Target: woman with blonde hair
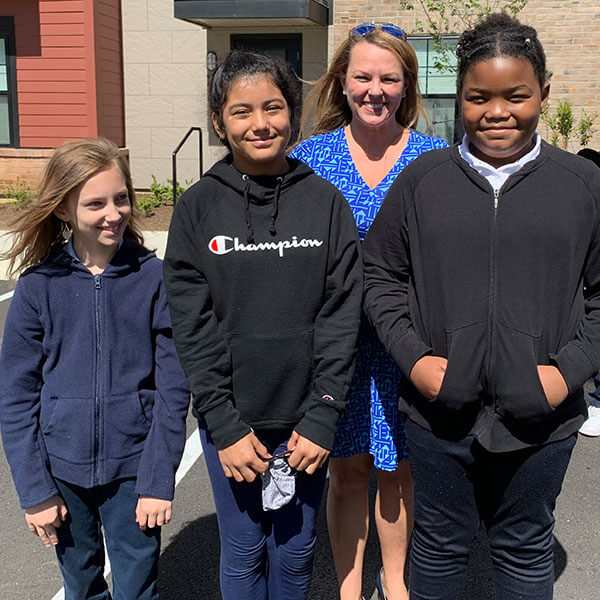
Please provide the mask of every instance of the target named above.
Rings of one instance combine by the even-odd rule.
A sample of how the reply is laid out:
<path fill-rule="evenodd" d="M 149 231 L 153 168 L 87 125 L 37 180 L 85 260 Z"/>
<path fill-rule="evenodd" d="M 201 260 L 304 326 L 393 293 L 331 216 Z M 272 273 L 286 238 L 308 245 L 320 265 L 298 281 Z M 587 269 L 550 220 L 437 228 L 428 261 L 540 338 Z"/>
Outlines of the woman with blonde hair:
<path fill-rule="evenodd" d="M 418 62 L 403 30 L 394 25 L 366 23 L 353 28 L 337 50 L 326 74 L 317 81 L 306 100 L 300 131 L 300 143 L 291 151 L 293 156 L 305 162 L 342 192 L 353 210 L 361 239 L 365 236 L 390 185 L 407 164 L 424 152 L 447 145 L 444 141 L 421 134 L 413 129 L 420 115 L 425 116 L 418 84 Z M 383 565 L 376 581 L 380 599 L 405 600 L 409 597 L 404 581 L 404 568 L 411 529 L 412 483 L 404 434 L 404 417 L 397 409 L 399 372 L 394 360 L 385 352 L 373 329 L 364 318 L 361 327 L 358 360 L 347 409 L 339 425 L 330 463 L 330 484 L 327 505 L 328 524 L 342 600 L 361 599 L 363 562 L 368 530 L 368 485 L 371 472 L 375 466 L 378 485 L 375 514 Z"/>

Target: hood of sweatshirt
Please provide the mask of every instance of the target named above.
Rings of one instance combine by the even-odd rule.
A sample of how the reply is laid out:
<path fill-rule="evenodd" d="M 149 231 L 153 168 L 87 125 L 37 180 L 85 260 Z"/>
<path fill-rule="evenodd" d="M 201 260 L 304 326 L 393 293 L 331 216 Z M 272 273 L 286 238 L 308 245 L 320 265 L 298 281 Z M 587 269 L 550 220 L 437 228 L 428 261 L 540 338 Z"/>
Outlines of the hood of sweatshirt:
<path fill-rule="evenodd" d="M 128 239 L 124 239 L 117 251 L 104 271 L 102 276 L 116 277 L 140 270 L 142 264 L 156 256 L 154 252 Z M 43 271 L 68 268 L 76 270 L 89 275 L 89 271 L 76 259 L 67 252 L 62 244 L 58 244 L 53 247 L 47 260 L 36 268 Z"/>
<path fill-rule="evenodd" d="M 273 236 L 277 233 L 276 225 L 280 196 L 299 181 L 313 174 L 313 170 L 299 160 L 288 158 L 289 171 L 283 175 L 277 176 L 264 175 L 260 176 L 250 176 L 237 170 L 232 166 L 230 156 L 216 163 L 204 176 L 215 179 L 222 184 L 230 188 L 239 194 L 240 200 L 244 202 L 247 228 L 247 243 L 254 243 L 254 231 L 250 208 L 250 204 L 263 205 L 272 204 L 270 215 L 269 231 Z"/>

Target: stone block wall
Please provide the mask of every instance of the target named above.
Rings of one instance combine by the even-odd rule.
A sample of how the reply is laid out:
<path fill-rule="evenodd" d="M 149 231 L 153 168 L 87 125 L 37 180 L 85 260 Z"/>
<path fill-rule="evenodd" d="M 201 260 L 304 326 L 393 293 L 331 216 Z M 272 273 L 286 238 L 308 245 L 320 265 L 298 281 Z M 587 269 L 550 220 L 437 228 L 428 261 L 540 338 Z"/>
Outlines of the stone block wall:
<path fill-rule="evenodd" d="M 206 128 L 206 106 L 204 99 L 206 92 L 206 32 L 201 27 L 173 18 L 173 0 L 128 0 L 122 3 L 125 96 L 126 118 L 126 143 L 130 151 L 132 174 L 136 188 L 149 188 L 152 173 L 162 182 L 171 177 L 171 153 L 191 126 L 201 126 L 204 131 L 204 145 L 208 143 Z M 178 179 L 181 183 L 188 178 L 198 179 L 198 133 L 193 133 L 178 155 Z"/>

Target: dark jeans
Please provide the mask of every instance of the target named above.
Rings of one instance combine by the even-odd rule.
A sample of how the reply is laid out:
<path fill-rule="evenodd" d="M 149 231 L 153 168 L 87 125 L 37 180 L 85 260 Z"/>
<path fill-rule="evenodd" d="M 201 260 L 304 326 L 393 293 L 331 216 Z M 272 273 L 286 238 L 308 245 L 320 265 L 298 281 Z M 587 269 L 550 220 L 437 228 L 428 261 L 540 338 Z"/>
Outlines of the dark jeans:
<path fill-rule="evenodd" d="M 525 450 L 503 453 L 488 453 L 471 435 L 457 442 L 441 439 L 408 420 L 406 429 L 414 486 L 414 528 L 410 567 L 410 600 L 459 600 L 464 586 L 469 552 L 482 520 L 487 530 L 491 552 L 497 600 L 550 600 L 554 594 L 553 547 L 554 508 L 576 440 L 576 433 L 564 440 Z"/>
<path fill-rule="evenodd" d="M 595 390 L 588 395 L 589 403 L 592 406 L 600 408 L 600 371 L 595 376 L 594 378 Z"/>
<path fill-rule="evenodd" d="M 220 567 L 220 581 L 223 600 L 305 600 L 308 596 L 313 566 L 313 552 L 316 536 L 316 521 L 325 483 L 327 467 L 322 467 L 313 475 L 299 473 L 296 477 L 296 493 L 290 503 L 277 510 L 266 512 L 262 510 L 261 481 L 260 476 L 252 483 L 239 483 L 225 476 L 217 452 L 208 432 L 200 426 L 200 434 L 208 471 L 212 486 L 219 526 L 221 546 Z M 291 431 L 264 432 L 254 432 L 271 453 L 290 438 Z"/>
<path fill-rule="evenodd" d="M 160 527 L 141 531 L 135 520 L 135 512 L 138 498 L 135 479 L 127 479 L 88 489 L 82 488 L 57 479 L 57 485 L 69 511 L 66 522 L 57 529 L 59 542 L 56 551 L 64 582 L 66 600 L 110 600 L 111 596 L 104 578 L 104 548 L 101 527 L 104 528 L 107 548 L 111 563 L 114 600 L 154 600 L 158 598 L 157 571 L 160 548 Z"/>

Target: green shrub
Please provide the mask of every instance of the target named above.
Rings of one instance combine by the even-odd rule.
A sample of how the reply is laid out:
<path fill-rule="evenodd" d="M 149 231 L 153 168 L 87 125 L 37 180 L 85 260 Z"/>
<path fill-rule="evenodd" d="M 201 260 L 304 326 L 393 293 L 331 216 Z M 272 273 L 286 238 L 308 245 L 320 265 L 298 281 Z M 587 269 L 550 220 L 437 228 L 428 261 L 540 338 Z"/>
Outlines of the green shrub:
<path fill-rule="evenodd" d="M 139 196 L 136 202 L 137 207 L 142 215 L 143 217 L 148 217 L 152 216 L 153 212 L 156 207 L 152 198 L 145 197 Z"/>
<path fill-rule="evenodd" d="M 554 113 L 551 113 L 548 106 L 542 115 L 542 119 L 551 131 L 550 142 L 554 145 L 560 146 L 564 149 L 568 149 L 570 140 L 575 132 L 581 146 L 586 146 L 593 136 L 596 130 L 593 126 L 595 121 L 598 117 L 598 113 L 587 113 L 583 109 L 580 118 L 577 124 L 572 110 L 572 106 L 569 100 L 559 102 Z"/>
<path fill-rule="evenodd" d="M 10 203 L 13 209 L 18 210 L 25 208 L 32 200 L 34 196 L 34 193 L 30 186 L 18 176 L 13 184 L 6 184 L 4 188 L 3 194 L 7 197 L 12 199 Z"/>
<path fill-rule="evenodd" d="M 595 121 L 598 117 L 598 113 L 587 113 L 584 109 L 582 111 L 579 123 L 577 127 L 577 132 L 581 147 L 582 146 L 587 146 L 596 131 L 593 125 Z"/>
<path fill-rule="evenodd" d="M 168 178 L 166 183 L 160 182 L 157 180 L 154 174 L 152 174 L 152 179 L 153 181 L 150 187 L 150 191 L 152 195 L 152 199 L 154 207 L 169 204 L 173 202 L 173 180 Z M 178 199 L 193 181 L 193 179 L 186 179 L 184 188 L 178 181 L 177 186 L 177 197 Z"/>

